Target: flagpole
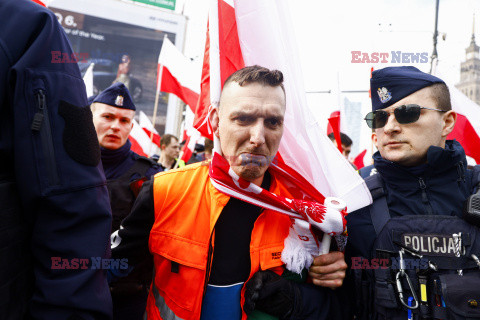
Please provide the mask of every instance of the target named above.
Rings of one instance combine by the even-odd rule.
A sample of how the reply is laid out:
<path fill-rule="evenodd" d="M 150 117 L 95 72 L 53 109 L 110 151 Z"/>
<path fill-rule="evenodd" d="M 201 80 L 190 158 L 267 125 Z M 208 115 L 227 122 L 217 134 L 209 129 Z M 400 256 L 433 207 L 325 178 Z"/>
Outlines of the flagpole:
<path fill-rule="evenodd" d="M 158 106 L 159 97 L 160 93 L 161 83 L 163 70 L 163 66 L 161 65 L 160 65 L 158 73 L 158 77 L 156 94 L 154 108 L 152 122 L 153 128 L 150 134 L 150 152 L 149 152 L 151 155 L 153 144 L 153 136 L 156 122 L 156 118 Z M 166 33 L 164 36 L 164 42 L 167 38 L 167 34 Z M 163 47 L 163 42 L 162 45 Z"/>

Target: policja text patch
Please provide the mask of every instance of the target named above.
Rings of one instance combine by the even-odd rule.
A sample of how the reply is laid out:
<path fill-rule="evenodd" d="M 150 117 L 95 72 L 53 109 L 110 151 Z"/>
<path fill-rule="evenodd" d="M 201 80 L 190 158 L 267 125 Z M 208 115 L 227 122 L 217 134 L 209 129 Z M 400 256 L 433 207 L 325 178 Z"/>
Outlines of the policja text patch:
<path fill-rule="evenodd" d="M 411 233 L 407 234 L 403 234 L 401 238 L 402 245 L 406 248 L 420 254 L 426 254 L 432 256 L 442 256 L 455 257 L 457 250 L 455 244 L 455 240 L 453 235 L 431 234 L 416 234 Z"/>

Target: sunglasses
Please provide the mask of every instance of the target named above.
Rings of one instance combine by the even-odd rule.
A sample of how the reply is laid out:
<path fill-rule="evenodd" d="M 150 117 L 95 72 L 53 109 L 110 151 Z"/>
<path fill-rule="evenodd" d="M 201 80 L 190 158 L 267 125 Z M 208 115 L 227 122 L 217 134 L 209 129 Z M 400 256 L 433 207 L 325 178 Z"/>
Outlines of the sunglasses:
<path fill-rule="evenodd" d="M 402 105 L 394 109 L 393 113 L 397 122 L 401 124 L 407 124 L 416 122 L 419 118 L 421 113 L 421 109 L 432 110 L 442 112 L 446 112 L 445 110 L 441 110 L 437 109 L 422 107 L 418 105 L 414 104 L 410 104 L 406 105 Z M 373 129 L 377 129 L 381 128 L 385 126 L 388 120 L 388 118 L 391 112 L 380 110 L 378 110 L 373 112 L 369 112 L 364 119 L 369 127 Z"/>

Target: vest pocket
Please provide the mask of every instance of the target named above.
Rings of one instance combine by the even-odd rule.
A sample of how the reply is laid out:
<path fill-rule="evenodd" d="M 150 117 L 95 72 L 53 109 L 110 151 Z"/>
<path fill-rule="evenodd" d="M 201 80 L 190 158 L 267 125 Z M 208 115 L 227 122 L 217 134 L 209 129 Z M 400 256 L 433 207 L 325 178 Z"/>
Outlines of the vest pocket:
<path fill-rule="evenodd" d="M 208 247 L 192 241 L 174 235 L 152 232 L 150 239 L 150 249 L 154 257 L 155 269 L 154 284 L 159 294 L 167 305 L 175 314 L 181 318 L 187 317 L 182 312 L 188 311 L 190 312 L 195 311 L 201 302 L 202 298 L 205 275 Z"/>
<path fill-rule="evenodd" d="M 390 269 L 374 269 L 375 275 L 375 285 L 374 290 L 375 300 L 375 304 L 385 308 L 398 308 L 399 306 L 397 302 L 397 296 L 394 288 L 392 284 L 393 280 L 390 275 Z"/>
<path fill-rule="evenodd" d="M 265 270 L 277 267 L 284 265 L 283 261 L 281 259 L 281 254 L 284 247 L 283 243 L 281 243 L 281 244 L 266 248 L 260 250 L 260 257 L 259 255 L 260 261 L 259 261 L 261 269 L 261 270 Z"/>
<path fill-rule="evenodd" d="M 460 276 L 456 274 L 448 274 L 440 275 L 439 278 L 441 285 L 441 289 L 445 303 L 448 319 L 456 320 L 457 319 L 480 319 L 480 278 L 478 272 L 474 272 L 470 274 L 464 274 L 464 276 Z"/>

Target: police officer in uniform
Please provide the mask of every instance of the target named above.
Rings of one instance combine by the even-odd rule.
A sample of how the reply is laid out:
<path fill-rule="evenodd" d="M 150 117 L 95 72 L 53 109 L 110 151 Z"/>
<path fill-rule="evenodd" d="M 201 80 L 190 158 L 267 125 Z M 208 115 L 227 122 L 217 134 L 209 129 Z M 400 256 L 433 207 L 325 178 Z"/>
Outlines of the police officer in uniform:
<path fill-rule="evenodd" d="M 462 219 L 462 208 L 478 183 L 478 169 L 469 170 L 463 148 L 458 142 L 446 140 L 447 135 L 454 129 L 457 114 L 452 110 L 448 88 L 442 80 L 410 67 L 389 67 L 373 72 L 371 80 L 372 110 L 365 119 L 370 128 L 374 129 L 373 138 L 378 151 L 373 157 L 377 173 L 365 178 L 374 202 L 370 206 L 351 213 L 347 216 L 349 236 L 345 258 L 350 264 L 346 286 L 352 297 L 352 305 L 358 319 L 466 319 L 480 318 L 480 308 L 473 306 L 472 297 L 477 297 L 480 280 L 478 257 L 480 252 L 479 229 Z"/>
<path fill-rule="evenodd" d="M 112 240 L 115 244 L 116 234 L 122 220 L 129 214 L 134 202 L 143 182 L 161 170 L 160 166 L 152 160 L 141 156 L 130 150 L 131 144 L 128 137 L 133 127 L 133 120 L 136 109 L 128 90 L 123 83 L 115 83 L 97 96 L 93 101 L 91 107 L 93 114 L 93 121 L 101 148 L 101 158 L 107 181 L 107 185 L 110 197 L 113 217 L 112 230 Z M 127 277 L 111 282 L 111 289 L 114 311 L 114 319 L 141 319 L 145 309 L 149 285 L 151 281 L 153 264 L 150 257 L 146 257 L 142 263 Z"/>
<path fill-rule="evenodd" d="M 61 53 L 62 57 L 72 58 L 73 52 L 66 35 L 53 12 L 29 0 L 1 0 L 0 5 L 0 253 L 0 319 L 36 319 L 40 320 L 61 319 L 106 320 L 112 318 L 111 301 L 104 271 L 86 264 L 80 265 L 78 261 L 107 258 L 111 216 L 105 179 L 100 162 L 100 151 L 87 101 L 85 88 L 77 63 L 54 63 L 51 55 Z"/>

